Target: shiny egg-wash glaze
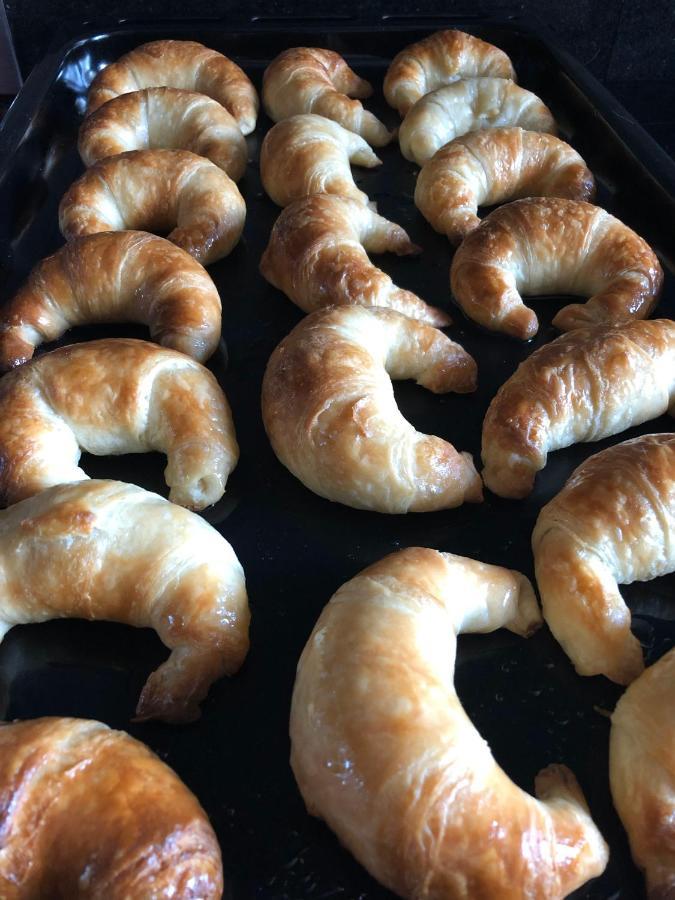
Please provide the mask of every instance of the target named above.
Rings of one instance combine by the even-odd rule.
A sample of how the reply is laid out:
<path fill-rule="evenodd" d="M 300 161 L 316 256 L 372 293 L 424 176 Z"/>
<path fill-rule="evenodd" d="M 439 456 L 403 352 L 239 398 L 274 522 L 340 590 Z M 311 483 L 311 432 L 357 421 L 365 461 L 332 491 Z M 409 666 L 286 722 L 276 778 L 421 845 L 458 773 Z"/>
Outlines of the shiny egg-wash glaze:
<path fill-rule="evenodd" d="M 291 765 L 309 812 L 324 819 L 341 841 L 378 880 L 407 900 L 559 900 L 605 869 L 608 850 L 591 818 L 578 783 L 566 766 L 554 765 L 540 772 L 535 782 L 538 800 L 516 786 L 496 763 L 488 747 L 465 713 L 454 689 L 455 640 L 460 632 L 488 632 L 504 627 L 526 637 L 542 622 L 531 584 L 519 573 L 433 550 L 412 548 L 389 555 L 342 586 L 322 612 L 299 662 L 290 717 Z"/>
<path fill-rule="evenodd" d="M 221 855 L 216 836 L 200 803 L 172 770 L 140 742 L 97 721 L 66 718 L 43 718 L 0 726 L 0 896 L 5 900 L 156 900 L 221 900 L 223 885 Z"/>

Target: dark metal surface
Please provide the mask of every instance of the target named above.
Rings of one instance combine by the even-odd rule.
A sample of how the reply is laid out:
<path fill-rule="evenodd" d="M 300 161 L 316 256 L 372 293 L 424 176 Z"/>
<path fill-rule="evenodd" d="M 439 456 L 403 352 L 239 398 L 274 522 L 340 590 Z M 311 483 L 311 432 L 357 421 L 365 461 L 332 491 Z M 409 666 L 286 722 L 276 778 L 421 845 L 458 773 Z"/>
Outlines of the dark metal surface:
<path fill-rule="evenodd" d="M 275 460 L 262 427 L 258 393 L 270 351 L 303 315 L 290 301 L 267 285 L 258 273 L 258 262 L 278 211 L 262 192 L 258 169 L 259 144 L 270 124 L 265 115 L 248 141 L 252 162 L 240 184 L 249 211 L 243 239 L 232 255 L 209 268 L 223 298 L 223 334 L 230 355 L 227 368 L 222 350 L 211 362 L 231 402 L 242 454 L 224 499 L 205 514 L 231 542 L 245 568 L 253 617 L 250 654 L 240 674 L 213 687 L 200 722 L 183 728 L 129 722 L 144 678 L 167 654 L 154 634 L 114 625 L 64 621 L 13 629 L 0 647 L 0 715 L 9 718 L 53 714 L 89 716 L 126 729 L 156 749 L 198 795 L 220 836 L 229 898 L 378 900 L 388 896 L 340 846 L 329 830 L 306 814 L 288 765 L 288 714 L 296 661 L 319 613 L 336 588 L 367 565 L 400 546 L 425 545 L 520 569 L 532 577 L 530 534 L 540 506 L 555 494 L 578 463 L 603 447 L 638 434 L 673 429 L 667 417 L 594 445 L 583 445 L 553 454 L 528 501 L 505 501 L 486 492 L 485 503 L 437 513 L 392 517 L 352 510 L 315 497 Z M 370 29 L 346 24 L 260 22 L 234 33 L 210 22 L 131 24 L 76 40 L 61 52 L 51 54 L 29 79 L 0 130 L 0 190 L 4 214 L 0 223 L 0 300 L 9 297 L 37 261 L 61 245 L 56 211 L 61 195 L 83 168 L 74 148 L 88 83 L 98 69 L 145 40 L 161 37 L 193 38 L 235 57 L 259 86 L 264 66 L 281 50 L 300 43 L 337 49 L 377 90 L 369 106 L 392 126 L 397 118 L 381 98 L 381 81 L 389 60 L 401 47 L 444 24 L 468 30 L 498 44 L 512 56 L 522 84 L 540 95 L 555 113 L 564 135 L 584 156 L 600 182 L 599 202 L 643 235 L 658 251 L 666 271 L 665 294 L 655 316 L 675 313 L 675 166 L 623 109 L 569 57 L 512 21 L 448 20 L 428 22 L 390 20 Z M 527 641 L 504 632 L 460 638 L 457 670 L 458 694 L 510 777 L 529 790 L 537 770 L 552 761 L 566 762 L 580 778 L 594 816 L 612 848 L 607 873 L 574 895 L 589 900 L 643 897 L 642 879 L 632 864 L 623 832 L 610 803 L 607 776 L 608 717 L 622 690 L 603 678 L 580 679 L 546 628 Z M 564 300 L 548 298 L 533 302 L 542 322 L 538 338 L 528 346 L 479 330 L 456 309 L 449 333 L 476 356 L 480 387 L 474 395 L 437 397 L 407 382 L 395 389 L 403 412 L 423 431 L 440 435 L 479 458 L 482 418 L 498 387 L 533 349 L 556 335 L 549 322 Z M 379 153 L 385 165 L 374 171 L 354 170 L 360 188 L 376 200 L 381 213 L 404 226 L 425 251 L 418 259 L 377 258 L 396 281 L 435 305 L 450 307 L 448 269 L 452 254 L 449 244 L 426 224 L 412 203 L 416 169 L 392 145 Z M 624 589 L 650 662 L 673 645 L 672 600 L 675 576 Z M 165 495 L 162 458 L 150 455 L 83 460 L 89 475 L 130 480 Z M 148 336 L 144 329 L 112 326 L 71 331 L 64 342 L 114 335 Z"/>

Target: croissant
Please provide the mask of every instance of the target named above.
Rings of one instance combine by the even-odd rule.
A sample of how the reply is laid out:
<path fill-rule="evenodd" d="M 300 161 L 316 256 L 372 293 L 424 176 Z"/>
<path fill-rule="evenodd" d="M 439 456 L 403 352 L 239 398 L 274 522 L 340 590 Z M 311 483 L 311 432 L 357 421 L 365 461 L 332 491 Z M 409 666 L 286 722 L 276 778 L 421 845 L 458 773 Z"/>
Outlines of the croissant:
<path fill-rule="evenodd" d="M 0 308 L 0 368 L 4 371 L 27 361 L 42 342 L 56 340 L 73 326 L 91 323 L 132 321 L 148 325 L 152 338 L 163 345 L 180 351 L 200 361 L 208 359 L 219 344 L 221 326 L 221 305 L 218 291 L 204 268 L 186 252 L 162 238 L 141 232 L 127 231 L 96 234 L 73 240 L 35 267 L 18 293 Z"/>
<path fill-rule="evenodd" d="M 488 76 L 516 80 L 515 72 L 509 58 L 502 50 L 474 36 L 458 30 L 444 30 L 433 34 L 399 52 L 390 65 L 384 78 L 383 91 L 388 104 L 396 109 L 403 117 L 416 102 L 431 91 L 461 79 Z"/>
<path fill-rule="evenodd" d="M 262 387 L 262 409 L 264 425 L 276 456 L 304 485 L 322 497 L 357 508 L 389 513 L 421 512 L 454 507 L 465 501 L 478 503 L 482 498 L 481 482 L 468 453 L 458 453 L 452 445 L 438 437 L 421 434 L 400 414 L 390 379 L 414 378 L 433 393 L 474 391 L 477 371 L 472 357 L 437 329 L 387 309 L 347 306 L 319 310 L 300 322 L 274 351 L 267 365 Z"/>
<path fill-rule="evenodd" d="M 166 86 L 204 94 L 220 103 L 236 119 L 243 134 L 250 134 L 255 128 L 258 109 L 258 97 L 252 83 L 240 67 L 227 57 L 194 41 L 158 40 L 139 46 L 99 72 L 89 88 L 87 113 L 90 114 L 108 101 L 120 95 L 146 88 Z"/>
<path fill-rule="evenodd" d="M 224 107 L 205 95 L 166 87 L 159 87 L 130 92 L 111 100 L 85 119 L 79 131 L 78 150 L 85 165 L 89 166 L 101 159 L 137 149 L 184 149 L 209 159 L 236 181 L 244 174 L 247 160 L 247 145 L 236 121 Z"/>
<path fill-rule="evenodd" d="M 648 896 L 654 900 L 672 897 L 675 891 L 675 849 L 672 838 L 675 815 L 675 763 L 673 752 L 675 745 L 675 650 L 671 650 L 655 664 L 647 669 L 628 689 L 620 699 L 612 716 L 609 759 L 610 785 L 614 804 L 628 833 L 633 859 L 638 866 L 646 871 Z"/>
<path fill-rule="evenodd" d="M 581 676 L 601 674 L 620 684 L 628 684 L 644 670 L 641 646 L 630 630 L 631 616 L 616 584 L 651 579 L 675 570 L 675 434 L 652 434 L 615 445 L 589 458 L 573 472 L 561 492 L 541 510 L 532 537 L 536 572 L 545 620 Z"/>
<path fill-rule="evenodd" d="M 420 252 L 401 227 L 385 219 L 360 202 L 330 194 L 317 194 L 294 202 L 283 210 L 273 228 L 268 245 L 261 259 L 260 271 L 269 282 L 284 293 L 304 311 L 309 312 L 330 305 L 358 304 L 368 306 L 385 306 L 395 309 L 408 316 L 439 326 L 450 325 L 450 318 L 441 310 L 428 305 L 413 293 L 395 286 L 389 276 L 371 263 L 366 252 L 393 252 L 399 255 L 410 255 Z"/>
<path fill-rule="evenodd" d="M 519 126 L 528 130 L 556 134 L 556 124 L 551 112 L 536 95 L 520 87 L 509 79 L 484 77 L 464 79 L 426 94 L 407 114 L 400 127 L 399 142 L 403 156 L 421 166 L 445 144 L 471 131 L 508 125 Z"/>
<path fill-rule="evenodd" d="M 309 813 L 321 817 L 372 875 L 398 895 L 411 900 L 522 900 L 526 898 L 562 898 L 604 870 L 608 856 L 606 845 L 590 817 L 581 789 L 565 765 L 548 766 L 534 779 L 538 800 L 516 786 L 496 763 L 489 748 L 464 711 L 453 686 L 457 633 L 490 632 L 502 627 L 526 637 L 541 623 L 531 584 L 519 573 L 430 549 L 410 548 L 385 557 L 342 586 L 324 609 L 299 661 L 290 715 L 291 765 Z"/>
<path fill-rule="evenodd" d="M 363 108 L 360 100 L 372 95 L 372 86 L 353 72 L 342 57 L 334 51 L 316 48 L 298 47 L 286 50 L 277 56 L 265 70 L 262 90 L 263 106 L 270 117 L 275 123 L 300 113 L 315 113 L 337 122 L 347 129 L 356 133 L 373 146 L 383 146 L 389 143 L 393 136 L 376 116 Z"/>
<path fill-rule="evenodd" d="M 477 214 L 478 206 L 490 206 L 520 197 L 537 196 L 562 197 L 577 200 L 591 200 L 596 189 L 593 176 L 578 153 L 566 143 L 551 135 L 513 127 L 491 129 L 472 132 L 445 145 L 424 165 L 418 177 L 415 192 L 415 205 L 436 231 L 447 236 L 455 246 L 481 223 Z"/>
<path fill-rule="evenodd" d="M 168 722 L 186 722 L 199 718 L 199 705 L 214 680 L 239 669 L 248 650 L 249 611 L 243 571 L 229 543 L 200 517 L 134 485 L 110 481 L 89 480 L 50 488 L 0 513 L 0 634 L 4 635 L 14 625 L 41 622 L 57 618 L 85 618 L 153 628 L 172 655 L 148 677 L 136 710 L 138 719 L 158 719 Z"/>
<path fill-rule="evenodd" d="M 578 329 L 538 349 L 520 365 L 516 372 L 500 389 L 491 403 L 484 420 L 482 439 L 483 478 L 486 485 L 499 496 L 521 498 L 532 490 L 536 473 L 546 466 L 547 453 L 579 442 L 599 440 L 661 415 L 669 409 L 675 414 L 675 321 L 665 320 L 628 322 L 614 327 L 596 326 Z"/>
<path fill-rule="evenodd" d="M 365 204 L 369 203 L 369 197 L 356 187 L 351 173 L 350 162 L 370 168 L 380 165 L 380 161 L 366 142 L 358 135 L 344 128 L 336 122 L 321 116 L 308 114 L 293 116 L 278 123 L 265 135 L 260 154 L 260 170 L 263 187 L 273 201 L 283 207 L 300 198 L 317 193 L 337 194 Z"/>
<path fill-rule="evenodd" d="M 66 240 L 97 232 L 140 229 L 157 232 L 169 232 L 168 239 L 206 266 L 229 254 L 239 241 L 244 225 L 246 205 L 233 180 L 212 162 L 187 151 L 154 149 L 133 151 L 100 160 L 73 183 L 61 200 L 59 211 L 59 226 Z"/>
<path fill-rule="evenodd" d="M 180 353 L 138 340 L 111 339 L 88 342 L 55 350 L 10 373 L 0 380 L 0 496 L 5 504 L 13 504 L 53 485 L 85 479 L 87 475 L 78 466 L 81 449 L 96 455 L 143 452 L 156 449 L 167 454 L 168 463 L 165 473 L 171 502 L 200 510 L 222 498 L 228 475 L 236 465 L 239 453 L 229 405 L 214 376 L 198 363 Z"/>
<path fill-rule="evenodd" d="M 127 900 L 131 897 L 218 900 L 222 896 L 223 878 L 220 848 L 208 818 L 196 798 L 172 770 L 140 742 L 97 721 L 68 718 L 44 718 L 0 725 L 0 827 L 3 837 L 0 859 L 0 895 L 7 900 L 38 900 L 49 897 Z"/>
<path fill-rule="evenodd" d="M 453 294 L 467 316 L 487 328 L 527 340 L 537 334 L 538 322 L 535 312 L 524 305 L 521 295 L 566 294 L 591 297 L 587 303 L 566 305 L 553 319 L 553 325 L 564 331 L 595 324 L 613 325 L 632 319 L 646 319 L 656 303 L 662 286 L 663 274 L 657 258 L 647 243 L 627 226 L 604 210 L 586 202 L 548 198 L 532 198 L 515 201 L 499 208 L 484 219 L 480 226 L 466 237 L 454 256 L 451 268 L 451 286 Z"/>

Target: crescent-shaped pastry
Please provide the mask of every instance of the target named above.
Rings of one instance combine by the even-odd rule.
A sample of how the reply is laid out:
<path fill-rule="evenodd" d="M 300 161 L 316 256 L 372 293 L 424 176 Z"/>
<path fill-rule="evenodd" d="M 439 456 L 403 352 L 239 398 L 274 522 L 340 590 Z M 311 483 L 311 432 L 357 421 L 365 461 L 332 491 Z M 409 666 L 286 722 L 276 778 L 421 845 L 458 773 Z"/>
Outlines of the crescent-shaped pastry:
<path fill-rule="evenodd" d="M 612 716 L 609 757 L 610 784 L 613 801 L 628 835 L 635 864 L 645 871 L 648 897 L 652 900 L 665 900 L 675 895 L 675 842 L 673 836 L 675 817 L 675 648 L 667 653 L 633 682 L 620 699 Z"/>
<path fill-rule="evenodd" d="M 611 325 L 648 316 L 656 303 L 662 287 L 663 272 L 656 256 L 647 243 L 627 226 L 603 209 L 586 202 L 554 198 L 527 198 L 502 206 L 487 216 L 479 226 L 465 238 L 455 254 L 451 268 L 451 286 L 453 294 L 467 316 L 486 328 L 526 340 L 537 334 L 538 320 L 534 311 L 524 305 L 521 295 L 566 294 L 591 298 L 584 304 L 571 304 L 559 311 L 553 319 L 553 325 L 564 331 L 595 324 Z"/>
<path fill-rule="evenodd" d="M 330 50 L 304 47 L 295 47 L 287 50 L 278 55 L 265 70 L 262 91 L 263 104 L 267 113 L 273 121 L 278 122 L 297 114 L 314 113 L 333 120 L 364 138 L 369 144 L 379 147 L 389 143 L 394 136 L 374 114 L 364 109 L 360 101 L 372 95 L 372 86 L 355 74 L 340 54 Z"/>
<path fill-rule="evenodd" d="M 7 506 L 57 484 L 82 480 L 88 477 L 78 465 L 82 450 L 97 455 L 159 451 L 166 454 L 168 462 L 165 472 L 170 501 L 198 511 L 222 498 L 228 476 L 237 464 L 239 452 L 229 405 L 216 379 L 208 369 L 181 353 L 139 340 L 109 339 L 73 345 L 45 354 L 0 379 L 0 499 Z"/>
<path fill-rule="evenodd" d="M 66 240 L 104 231 L 137 230 L 166 233 L 169 240 L 186 251 L 205 266 L 229 254 L 238 242 L 244 225 L 246 205 L 236 185 L 223 170 L 208 160 L 187 151 L 154 149 L 128 152 L 98 161 L 72 184 L 62 199 L 59 208 L 59 227 Z"/>
<path fill-rule="evenodd" d="M 536 799 L 515 785 L 495 761 L 489 748 L 464 711 L 453 685 L 457 635 L 463 632 L 490 632 L 502 627 L 526 637 L 541 621 L 531 584 L 517 572 L 429 549 L 410 548 L 385 557 L 342 586 L 324 609 L 299 661 L 290 715 L 291 765 L 309 813 L 322 818 L 369 873 L 398 895 L 409 900 L 510 900 L 563 898 L 606 868 L 608 850 L 588 811 L 581 789 L 570 770 L 560 764 L 547 767 L 535 778 Z"/>
<path fill-rule="evenodd" d="M 495 77 L 516 80 L 515 72 L 508 56 L 500 49 L 474 36 L 458 30 L 443 30 L 435 33 L 407 47 L 398 53 L 388 68 L 383 84 L 384 95 L 389 105 L 397 109 L 403 117 L 417 101 L 430 92 L 461 79 L 473 77 Z"/>
<path fill-rule="evenodd" d="M 330 194 L 317 194 L 296 201 L 284 209 L 274 225 L 268 245 L 261 259 L 260 271 L 269 282 L 284 293 L 306 313 L 330 305 L 358 305 L 391 307 L 408 316 L 442 327 L 451 323 L 450 317 L 441 310 L 430 306 L 413 293 L 396 286 L 388 275 L 371 263 L 366 252 L 393 252 L 400 256 L 418 253 L 419 249 L 410 240 L 404 229 L 382 217 L 360 202 Z"/>
<path fill-rule="evenodd" d="M 598 440 L 662 415 L 669 410 L 675 415 L 675 322 L 666 319 L 628 322 L 614 327 L 594 326 L 576 330 L 536 350 L 501 387 L 489 407 L 484 420 L 482 438 L 483 480 L 491 490 L 502 497 L 523 498 L 532 490 L 536 473 L 545 467 L 548 452 L 582 442 Z"/>
<path fill-rule="evenodd" d="M 318 495 L 356 508 L 388 513 L 422 512 L 454 507 L 464 502 L 481 502 L 482 485 L 469 453 L 458 453 L 452 445 L 438 437 L 421 434 L 399 413 L 390 379 L 412 378 L 435 393 L 474 391 L 477 370 L 473 359 L 439 330 L 388 309 L 347 306 L 319 310 L 301 321 L 272 353 L 263 379 L 262 408 L 264 424 L 276 456 L 303 484 Z"/>
<path fill-rule="evenodd" d="M 576 200 L 591 200 L 595 192 L 594 177 L 579 154 L 565 142 L 549 134 L 506 127 L 471 132 L 446 144 L 424 165 L 418 177 L 415 192 L 415 205 L 436 231 L 446 235 L 455 246 L 481 223 L 477 213 L 479 206 L 491 206 L 521 197 L 540 196 L 561 197 Z"/>
<path fill-rule="evenodd" d="M 0 895 L 6 900 L 33 900 L 58 896 L 80 900 L 172 897 L 176 900 L 221 900 L 223 883 L 221 855 L 216 836 L 197 799 L 174 772 L 142 743 L 97 721 L 68 718 L 44 718 L 0 725 L 0 832 L 4 835 L 0 852 Z"/>
<path fill-rule="evenodd" d="M 205 95 L 173 88 L 164 87 L 145 89 L 124 94 L 110 101 L 84 120 L 80 128 L 78 139 L 78 150 L 85 165 L 90 166 L 100 159 L 139 149 L 183 149 L 209 159 L 236 181 L 244 174 L 247 160 L 247 145 L 236 121 L 223 106 Z"/>
<path fill-rule="evenodd" d="M 350 169 L 350 163 L 372 168 L 382 163 L 364 139 L 333 121 L 322 116 L 306 114 L 293 116 L 276 124 L 265 136 L 260 153 L 260 170 L 263 187 L 273 201 L 283 207 L 300 198 L 318 193 L 337 194 L 365 204 L 369 203 L 369 197 L 357 188 Z"/>
<path fill-rule="evenodd" d="M 399 142 L 403 156 L 421 166 L 445 144 L 471 131 L 502 126 L 519 126 L 528 130 L 556 134 L 556 124 L 551 112 L 539 97 L 507 79 L 485 77 L 464 79 L 424 95 L 407 114 L 400 127 Z"/>
<path fill-rule="evenodd" d="M 559 494 L 541 510 L 532 537 L 536 574 L 545 620 L 581 676 L 602 674 L 620 684 L 628 684 L 644 671 L 641 645 L 630 629 L 631 616 L 617 585 L 650 579 L 675 571 L 675 434 L 652 434 L 615 445 L 589 458 L 574 471 Z"/>
<path fill-rule="evenodd" d="M 249 612 L 243 570 L 229 543 L 200 516 L 133 485 L 111 481 L 89 480 L 50 488 L 0 513 L 0 636 L 14 626 L 62 618 L 105 620 L 154 629 L 171 652 L 168 660 L 149 676 L 136 707 L 137 719 L 157 719 L 169 722 L 187 722 L 199 718 L 199 705 L 216 679 L 239 670 L 248 650 Z"/>
<path fill-rule="evenodd" d="M 142 232 L 126 231 L 96 234 L 73 240 L 36 266 L 19 292 L 0 308 L 0 367 L 3 371 L 28 361 L 41 343 L 56 340 L 73 326 L 104 322 L 138 322 L 149 326 L 153 340 L 203 362 L 211 356 L 218 345 L 221 329 L 221 303 L 217 289 L 205 269 L 189 254 L 163 238 Z"/>
<path fill-rule="evenodd" d="M 236 120 L 242 133 L 249 134 L 254 130 L 258 111 L 258 97 L 252 83 L 240 67 L 227 57 L 195 41 L 158 40 L 139 46 L 102 70 L 94 79 L 89 89 L 87 113 L 90 114 L 108 101 L 120 95 L 146 88 L 165 86 L 204 94 L 220 103 Z"/>

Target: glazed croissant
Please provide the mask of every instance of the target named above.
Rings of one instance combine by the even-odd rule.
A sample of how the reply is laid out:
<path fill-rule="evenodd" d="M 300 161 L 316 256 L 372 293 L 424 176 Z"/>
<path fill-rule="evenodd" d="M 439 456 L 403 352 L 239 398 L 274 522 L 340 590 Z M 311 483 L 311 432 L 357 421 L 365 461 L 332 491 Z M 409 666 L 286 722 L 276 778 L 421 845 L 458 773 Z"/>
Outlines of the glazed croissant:
<path fill-rule="evenodd" d="M 373 876 L 402 898 L 438 900 L 522 900 L 526 898 L 562 898 L 604 870 L 608 855 L 606 845 L 592 821 L 578 783 L 566 766 L 548 766 L 534 780 L 538 801 L 515 785 L 495 762 L 489 748 L 464 711 L 453 686 L 457 635 L 462 632 L 488 632 L 504 627 L 525 637 L 540 625 L 540 616 L 530 583 L 517 572 L 429 549 L 411 548 L 387 556 L 342 586 L 322 612 L 299 662 L 290 716 L 291 765 L 309 812 L 322 818 Z"/>
<path fill-rule="evenodd" d="M 675 762 L 673 751 L 675 744 L 675 648 L 642 674 L 621 697 L 612 716 L 609 759 L 610 783 L 613 801 L 629 837 L 632 855 L 636 865 L 645 870 L 648 896 L 654 900 L 671 898 L 675 891 L 675 849 L 672 838 L 675 815 Z"/>
<path fill-rule="evenodd" d="M 79 131 L 78 150 L 85 165 L 89 166 L 103 158 L 138 149 L 183 149 L 209 159 L 236 181 L 244 174 L 247 160 L 246 142 L 236 121 L 224 107 L 205 95 L 166 87 L 159 87 L 130 92 L 111 100 L 85 119 Z"/>
<path fill-rule="evenodd" d="M 261 259 L 260 270 L 264 277 L 307 313 L 326 306 L 353 304 L 390 307 L 408 316 L 439 326 L 448 325 L 451 320 L 444 312 L 427 304 L 411 292 L 397 287 L 388 275 L 371 263 L 366 252 L 393 252 L 400 256 L 420 252 L 401 227 L 385 219 L 360 202 L 330 194 L 318 194 L 294 202 L 281 213 L 273 228 L 268 245 Z"/>
<path fill-rule="evenodd" d="M 168 239 L 206 266 L 229 254 L 238 242 L 244 225 L 246 206 L 236 185 L 227 174 L 210 161 L 187 151 L 154 149 L 133 151 L 98 161 L 74 182 L 62 198 L 59 209 L 59 226 L 66 240 L 97 232 L 141 229 L 156 232 L 168 232 Z"/>
<path fill-rule="evenodd" d="M 553 325 L 564 331 L 595 324 L 613 325 L 632 319 L 646 319 L 656 303 L 662 286 L 663 274 L 657 258 L 647 243 L 627 226 L 601 208 L 585 202 L 551 198 L 519 200 L 500 207 L 484 219 L 480 226 L 467 236 L 455 254 L 451 268 L 451 286 L 453 294 L 467 316 L 487 328 L 527 340 L 537 334 L 538 322 L 535 312 L 524 305 L 521 295 L 568 294 L 591 297 L 586 303 L 566 305 L 553 319 Z"/>
<path fill-rule="evenodd" d="M 138 627 L 152 627 L 171 652 L 168 660 L 149 676 L 135 710 L 139 719 L 158 719 L 168 722 L 186 722 L 199 718 L 199 706 L 213 681 L 239 669 L 248 651 L 249 612 L 243 571 L 229 543 L 200 517 L 134 485 L 111 481 L 88 480 L 51 488 L 0 513 L 0 634 L 4 635 L 12 626 L 62 618 L 79 618 L 114 621 Z"/>
<path fill-rule="evenodd" d="M 322 497 L 357 508 L 389 513 L 421 512 L 454 507 L 465 501 L 478 503 L 482 498 L 481 482 L 468 453 L 459 453 L 443 439 L 418 433 L 398 410 L 390 379 L 415 378 L 419 384 L 436 393 L 452 391 L 463 393 L 475 390 L 476 366 L 471 356 L 437 329 L 387 309 L 347 306 L 319 310 L 300 322 L 272 353 L 263 379 L 262 408 L 264 424 L 276 456 L 304 485 Z"/>
<path fill-rule="evenodd" d="M 538 97 L 507 79 L 485 77 L 464 79 L 425 95 L 407 114 L 400 127 L 399 142 L 403 156 L 421 166 L 445 144 L 471 131 L 502 126 L 519 126 L 528 130 L 556 134 L 555 121 L 550 111 Z"/>
<path fill-rule="evenodd" d="M 541 196 L 562 197 L 577 200 L 591 200 L 595 192 L 595 179 L 577 152 L 563 141 L 549 134 L 506 127 L 471 132 L 446 144 L 425 164 L 418 176 L 415 193 L 415 205 L 438 233 L 445 234 L 455 246 L 481 223 L 477 214 L 478 206 L 499 204 L 518 197 Z"/>
<path fill-rule="evenodd" d="M 474 36 L 458 30 L 444 30 L 433 34 L 399 52 L 390 65 L 384 78 L 383 91 L 388 104 L 404 116 L 417 101 L 430 92 L 460 79 L 488 76 L 516 80 L 515 72 L 509 58 L 502 50 Z"/>
<path fill-rule="evenodd" d="M 196 42 L 190 41 L 160 40 L 139 46 L 99 72 L 91 84 L 88 95 L 88 115 L 114 97 L 147 88 L 165 86 L 205 94 L 220 103 L 236 119 L 243 134 L 250 134 L 255 128 L 258 109 L 258 98 L 252 83 L 240 67 L 227 57 Z"/>
<path fill-rule="evenodd" d="M 260 170 L 263 187 L 273 201 L 283 207 L 300 198 L 317 193 L 337 194 L 365 204 L 369 204 L 369 197 L 357 188 L 351 173 L 350 163 L 372 168 L 382 163 L 364 139 L 333 121 L 322 116 L 307 114 L 293 116 L 278 123 L 265 135 L 260 154 Z"/>
<path fill-rule="evenodd" d="M 616 584 L 651 579 L 675 570 L 675 434 L 652 434 L 615 445 L 589 458 L 573 472 L 561 492 L 541 510 L 532 537 L 536 572 L 545 620 L 581 676 L 601 674 L 620 684 L 628 684 L 644 670 L 641 646 L 630 630 L 631 616 Z"/>
<path fill-rule="evenodd" d="M 334 51 L 316 48 L 296 47 L 287 50 L 278 55 L 264 71 L 262 94 L 265 110 L 273 121 L 277 122 L 300 113 L 315 113 L 337 122 L 347 129 L 358 134 L 373 146 L 383 146 L 389 143 L 393 136 L 376 116 L 363 108 L 360 100 L 372 95 L 372 86 L 353 72 L 344 59 Z"/>
<path fill-rule="evenodd" d="M 499 390 L 489 407 L 483 425 L 482 450 L 484 483 L 494 492 L 504 497 L 522 498 L 531 491 L 536 473 L 546 466 L 547 453 L 579 442 L 599 440 L 661 415 L 669 409 L 675 415 L 675 321 L 665 320 L 635 321 L 612 327 L 602 325 L 578 329 L 538 349 L 520 365 L 515 373 Z"/>
<path fill-rule="evenodd" d="M 148 898 L 172 897 L 176 900 L 221 900 L 223 885 L 221 855 L 216 836 L 197 799 L 173 771 L 141 742 L 94 720 L 64 718 L 44 718 L 0 725 L 0 829 L 4 838 L 0 855 L 0 895 L 7 900 L 37 900 L 48 897 L 66 897 L 76 900 Z"/>
<path fill-rule="evenodd" d="M 139 340 L 107 339 L 74 345 L 50 352 L 0 379 L 0 499 L 6 504 L 13 504 L 53 485 L 85 479 L 87 475 L 78 466 L 81 450 L 98 455 L 160 451 L 167 455 L 166 481 L 170 488 L 169 500 L 192 509 L 202 509 L 222 498 L 228 476 L 237 464 L 239 452 L 229 405 L 212 372 L 185 355 Z"/>
<path fill-rule="evenodd" d="M 162 238 L 136 231 L 95 234 L 74 240 L 36 266 L 19 292 L 0 309 L 0 368 L 4 370 L 26 362 L 42 342 L 56 340 L 74 325 L 107 322 L 138 322 L 148 325 L 153 340 L 204 362 L 218 346 L 221 328 L 221 303 L 217 289 L 204 268 L 188 253 Z"/>

